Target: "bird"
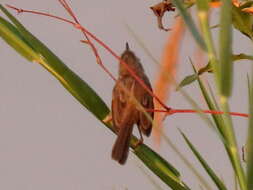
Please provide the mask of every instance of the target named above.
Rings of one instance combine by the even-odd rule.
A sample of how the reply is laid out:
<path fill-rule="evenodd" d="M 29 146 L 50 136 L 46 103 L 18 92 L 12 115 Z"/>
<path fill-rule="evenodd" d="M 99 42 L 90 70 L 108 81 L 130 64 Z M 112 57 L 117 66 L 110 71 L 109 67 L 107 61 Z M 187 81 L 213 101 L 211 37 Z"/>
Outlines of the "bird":
<path fill-rule="evenodd" d="M 143 141 L 142 133 L 147 136 L 150 136 L 152 130 L 154 114 L 152 111 L 150 112 L 144 111 L 142 110 L 154 110 L 154 106 L 153 97 L 133 76 L 128 70 L 125 65 L 120 63 L 118 73 L 119 75 L 112 92 L 112 101 L 111 105 L 112 119 L 113 126 L 117 134 L 117 138 L 114 144 L 112 151 L 112 159 L 117 161 L 121 165 L 125 164 L 128 157 L 131 135 L 132 137 L 133 128 L 136 123 L 140 134 L 141 139 L 138 141 L 137 145 L 142 143 Z M 126 43 L 126 49 L 122 54 L 120 60 L 124 62 L 138 77 L 139 79 L 143 81 L 146 87 L 152 92 L 152 88 L 148 78 L 144 71 L 139 59 L 134 52 L 130 50 L 128 43 Z"/>

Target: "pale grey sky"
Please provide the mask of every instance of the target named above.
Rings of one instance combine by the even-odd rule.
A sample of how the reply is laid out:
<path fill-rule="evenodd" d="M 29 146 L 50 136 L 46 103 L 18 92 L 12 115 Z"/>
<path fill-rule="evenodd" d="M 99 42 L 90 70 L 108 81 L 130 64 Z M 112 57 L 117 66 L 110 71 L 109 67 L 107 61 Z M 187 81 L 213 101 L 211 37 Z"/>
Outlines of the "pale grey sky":
<path fill-rule="evenodd" d="M 0 83 L 1 88 L 0 103 L 0 189 L 11 190 L 45 190 L 122 189 L 129 189 L 133 190 L 142 189 L 153 190 L 153 186 L 136 165 L 141 165 L 131 152 L 126 165 L 122 166 L 111 160 L 111 151 L 115 136 L 108 130 L 87 111 L 60 85 L 58 81 L 39 65 L 28 62 L 0 40 L 0 54 L 1 58 Z M 126 40 L 139 57 L 151 81 L 155 78 L 157 67 L 128 32 L 124 23 L 128 23 L 146 44 L 156 58 L 159 59 L 168 33 L 159 30 L 156 25 L 156 20 L 149 7 L 159 1 L 138 1 L 132 0 L 126 1 L 110 0 L 104 1 L 84 0 L 71 1 L 71 5 L 83 25 L 101 39 L 119 54 L 123 51 Z M 17 17 L 26 27 L 50 48 L 71 68 L 93 87 L 110 107 L 113 82 L 96 63 L 91 50 L 80 42 L 81 34 L 69 25 L 44 17 L 28 14 L 22 14 Z M 221 144 L 217 139 L 217 135 L 196 115 L 186 115 L 178 114 L 165 119 L 165 131 L 168 136 L 193 164 L 198 166 L 213 188 L 214 186 L 187 147 L 178 132 L 177 127 L 184 131 L 229 187 L 233 187 L 233 175 Z M 235 86 L 231 102 L 233 111 L 247 112 L 247 88 L 245 72 L 249 71 L 250 63 L 244 61 L 235 63 Z M 31 0 L 2 0 L 1 3 L 7 3 L 21 8 L 44 11 L 64 17 L 67 15 L 56 0 L 35 1 Z M 173 151 L 164 143 L 159 153 L 181 172 L 182 178 L 193 189 L 198 189 L 199 185 L 192 174 Z M 179 69 L 177 77 L 179 81 L 185 76 L 192 73 L 188 58 L 194 52 L 196 45 L 187 31 L 182 50 Z M 246 52 L 251 54 L 252 48 L 246 37 L 236 33 L 234 49 L 236 53 Z M 175 108 L 189 108 L 190 106 L 178 92 L 173 91 L 167 104 Z M 108 53 L 101 48 L 98 48 L 104 63 L 116 76 L 117 73 L 117 61 Z M 235 126 L 238 132 L 240 147 L 244 142 L 247 124 L 247 120 L 243 118 L 234 118 Z M 196 84 L 185 88 L 187 92 L 205 108 Z M 167 25 L 173 25 L 172 13 L 165 16 Z M 144 141 L 152 146 L 152 137 Z M 158 178 L 154 177 L 162 187 L 166 187 Z M 219 14 L 215 12 L 214 17 Z"/>

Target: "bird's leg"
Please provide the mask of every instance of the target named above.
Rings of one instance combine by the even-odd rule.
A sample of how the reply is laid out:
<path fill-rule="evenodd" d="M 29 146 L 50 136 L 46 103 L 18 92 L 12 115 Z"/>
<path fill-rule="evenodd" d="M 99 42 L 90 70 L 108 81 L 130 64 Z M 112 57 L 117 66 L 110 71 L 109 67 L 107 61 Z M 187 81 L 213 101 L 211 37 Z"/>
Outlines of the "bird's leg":
<path fill-rule="evenodd" d="M 140 135 L 140 140 L 139 138 L 137 142 L 134 146 L 134 149 L 138 147 L 139 145 L 143 144 L 143 138 L 142 133 L 140 127 L 141 126 L 138 126 L 138 130 Z"/>

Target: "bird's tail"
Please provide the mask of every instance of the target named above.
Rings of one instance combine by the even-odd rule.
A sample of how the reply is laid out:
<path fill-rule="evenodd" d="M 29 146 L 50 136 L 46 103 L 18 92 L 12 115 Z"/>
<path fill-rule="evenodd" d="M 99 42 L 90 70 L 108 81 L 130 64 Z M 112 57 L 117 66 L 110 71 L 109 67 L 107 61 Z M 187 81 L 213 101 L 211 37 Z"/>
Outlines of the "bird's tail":
<path fill-rule="evenodd" d="M 128 156 L 129 148 L 130 141 L 135 121 L 134 116 L 135 118 L 135 109 L 132 109 L 134 105 L 131 103 L 129 103 L 122 116 L 122 121 L 119 127 L 118 126 L 119 130 L 116 141 L 113 147 L 112 152 L 112 159 L 113 159 L 117 161 L 121 164 L 123 165 L 126 161 Z"/>
<path fill-rule="evenodd" d="M 126 161 L 128 156 L 130 140 L 133 129 L 133 124 L 129 125 L 126 125 L 121 127 L 119 132 L 115 143 L 112 150 L 112 159 L 116 160 L 117 161 L 121 164 L 123 165 Z"/>

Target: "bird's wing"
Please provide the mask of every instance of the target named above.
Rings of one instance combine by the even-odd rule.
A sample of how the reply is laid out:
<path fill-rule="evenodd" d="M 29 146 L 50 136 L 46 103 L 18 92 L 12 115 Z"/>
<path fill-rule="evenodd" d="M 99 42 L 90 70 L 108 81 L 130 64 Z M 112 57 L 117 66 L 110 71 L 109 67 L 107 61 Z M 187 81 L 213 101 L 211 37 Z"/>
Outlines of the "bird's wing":
<path fill-rule="evenodd" d="M 121 116 L 125 115 L 122 113 L 127 110 L 125 110 L 129 101 L 130 94 L 133 86 L 135 82 L 135 80 L 134 79 L 130 77 L 125 77 L 127 78 L 120 79 L 117 81 L 113 90 L 112 105 L 112 117 L 114 126 L 116 130 L 119 130 L 119 126 L 121 125 L 123 117 Z"/>
<path fill-rule="evenodd" d="M 151 132 L 152 128 L 152 123 L 154 115 L 154 112 L 146 111 L 148 112 L 139 111 L 139 120 L 138 124 L 140 127 L 142 132 L 147 136 L 149 136 Z M 154 110 L 154 108 L 153 97 L 144 89 L 143 88 L 143 93 L 141 96 L 140 102 L 144 109 L 149 110 Z M 152 91 L 151 85 L 149 81 L 146 77 L 144 77 L 144 81 L 145 83 L 149 88 Z"/>

